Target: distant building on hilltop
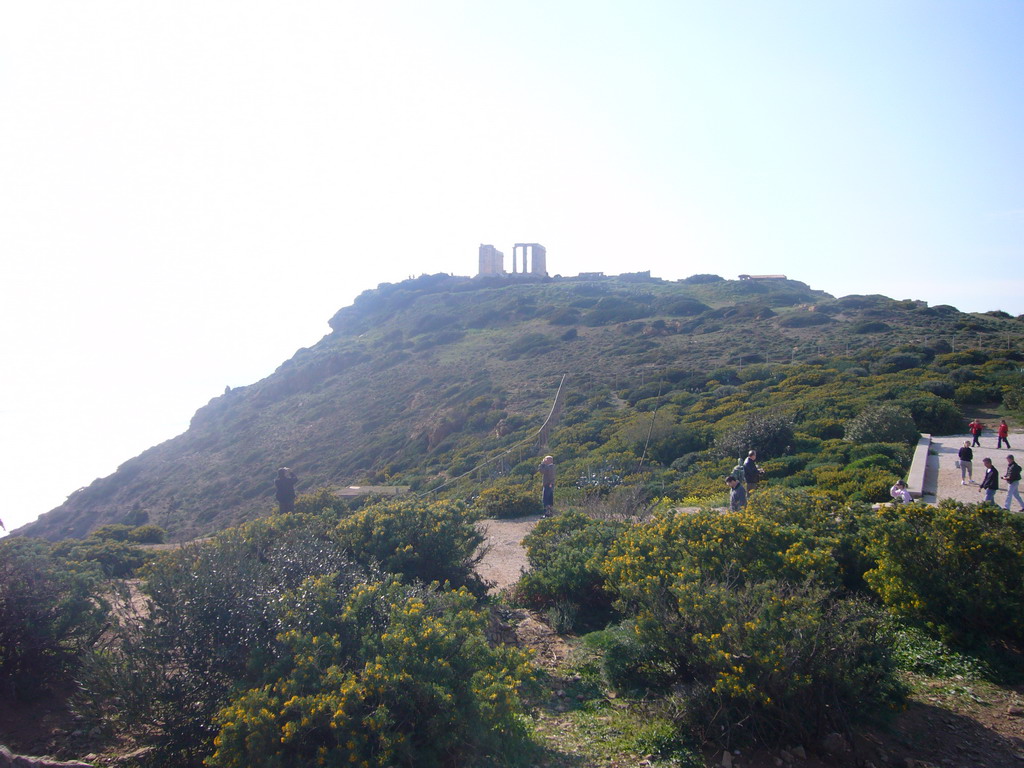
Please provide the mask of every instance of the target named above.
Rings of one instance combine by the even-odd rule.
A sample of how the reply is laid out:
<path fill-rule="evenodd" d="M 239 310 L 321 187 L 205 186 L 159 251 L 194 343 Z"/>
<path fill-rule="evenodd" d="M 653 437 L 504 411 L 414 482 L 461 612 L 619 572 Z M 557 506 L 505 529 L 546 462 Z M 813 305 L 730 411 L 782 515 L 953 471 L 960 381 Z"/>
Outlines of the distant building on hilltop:
<path fill-rule="evenodd" d="M 741 280 L 785 280 L 787 279 L 786 275 L 777 274 L 771 275 L 756 275 L 742 274 L 737 277 Z"/>
<path fill-rule="evenodd" d="M 512 257 L 512 274 L 527 274 L 547 276 L 546 261 L 546 248 L 538 243 L 516 243 L 513 248 Z M 478 276 L 509 274 L 504 270 L 504 254 L 490 244 L 481 244 L 479 248 L 479 267 Z M 518 256 L 522 249 L 522 271 L 518 271 Z"/>

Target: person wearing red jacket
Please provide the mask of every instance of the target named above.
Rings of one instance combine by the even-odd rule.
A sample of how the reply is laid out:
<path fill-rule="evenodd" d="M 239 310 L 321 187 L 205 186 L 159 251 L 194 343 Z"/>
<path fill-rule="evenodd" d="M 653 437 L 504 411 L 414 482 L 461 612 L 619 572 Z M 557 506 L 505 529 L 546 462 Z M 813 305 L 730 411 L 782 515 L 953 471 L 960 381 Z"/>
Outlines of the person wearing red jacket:
<path fill-rule="evenodd" d="M 977 419 L 974 419 L 969 425 L 969 430 L 973 437 L 973 441 L 970 447 L 980 447 L 979 437 L 985 426 Z"/>
<path fill-rule="evenodd" d="M 1007 450 L 1011 448 L 1008 437 L 1009 428 L 1004 418 L 1000 423 L 997 433 L 997 448 L 1002 448 L 1005 441 Z"/>

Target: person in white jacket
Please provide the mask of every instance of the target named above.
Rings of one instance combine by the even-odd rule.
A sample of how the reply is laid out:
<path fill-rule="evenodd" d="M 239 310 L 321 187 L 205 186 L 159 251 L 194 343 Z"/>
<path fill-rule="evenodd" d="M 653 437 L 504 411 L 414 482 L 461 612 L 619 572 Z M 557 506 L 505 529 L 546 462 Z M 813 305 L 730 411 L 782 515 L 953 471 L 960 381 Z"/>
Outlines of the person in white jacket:
<path fill-rule="evenodd" d="M 896 501 L 903 503 L 909 503 L 913 501 L 912 496 L 906 486 L 906 482 L 901 479 L 894 484 L 890 490 L 891 497 Z"/>

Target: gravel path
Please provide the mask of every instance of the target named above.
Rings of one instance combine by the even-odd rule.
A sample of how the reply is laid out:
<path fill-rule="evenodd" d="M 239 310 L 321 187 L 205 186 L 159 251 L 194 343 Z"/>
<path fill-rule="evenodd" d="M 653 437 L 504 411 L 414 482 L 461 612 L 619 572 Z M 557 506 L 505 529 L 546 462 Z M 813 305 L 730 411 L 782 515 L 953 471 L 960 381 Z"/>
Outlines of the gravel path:
<path fill-rule="evenodd" d="M 523 518 L 509 519 L 487 519 L 479 522 L 478 526 L 485 538 L 483 545 L 487 552 L 475 569 L 482 578 L 494 584 L 490 592 L 495 593 L 516 583 L 522 573 L 529 568 L 525 549 L 522 545 L 522 540 L 533 528 L 540 519 L 540 515 L 534 515 Z"/>
<path fill-rule="evenodd" d="M 1016 440 L 1019 448 L 1007 450 L 995 448 L 996 438 L 994 434 L 982 434 L 981 446 L 973 448 L 974 458 L 972 463 L 973 485 L 961 486 L 961 471 L 956 466 L 958 449 L 972 437 L 966 433 L 961 435 L 933 436 L 926 474 L 923 500 L 930 502 L 945 498 L 950 498 L 969 503 L 976 503 L 984 500 L 978 486 L 984 475 L 983 458 L 990 458 L 1000 475 L 1000 488 L 995 497 L 996 503 L 1003 507 L 1006 498 L 1005 483 L 1001 478 L 1006 469 L 1006 456 L 1014 453 L 1020 463 L 1024 462 L 1024 435 L 1010 433 L 1011 444 Z"/>

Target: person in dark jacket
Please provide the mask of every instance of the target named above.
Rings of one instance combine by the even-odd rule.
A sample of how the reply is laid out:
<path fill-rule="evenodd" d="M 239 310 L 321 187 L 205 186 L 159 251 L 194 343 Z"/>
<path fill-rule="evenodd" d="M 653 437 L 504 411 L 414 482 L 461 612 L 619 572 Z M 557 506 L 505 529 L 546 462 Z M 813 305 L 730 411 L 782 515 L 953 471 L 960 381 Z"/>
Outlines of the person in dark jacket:
<path fill-rule="evenodd" d="M 757 455 L 755 450 L 750 450 L 744 462 L 743 469 L 745 483 L 748 492 L 755 490 L 763 473 L 758 467 L 756 463 L 756 459 Z"/>
<path fill-rule="evenodd" d="M 275 481 L 275 497 L 279 504 L 279 513 L 284 513 L 293 512 L 295 508 L 295 499 L 296 497 L 295 486 L 297 482 L 297 475 L 289 469 L 285 467 L 279 469 L 278 475 Z"/>
<path fill-rule="evenodd" d="M 1021 506 L 1021 511 L 1024 511 L 1024 501 L 1019 492 L 1019 485 L 1022 473 L 1021 467 L 1015 461 L 1015 457 L 1011 454 L 1006 456 L 1007 462 L 1007 471 L 1003 478 L 1007 483 L 1007 495 L 1005 503 L 1005 510 L 1010 511 L 1013 498 L 1017 499 Z"/>
<path fill-rule="evenodd" d="M 986 457 L 981 459 L 986 471 L 983 479 L 979 487 L 979 491 L 985 494 L 985 502 L 994 502 L 995 493 L 998 489 L 998 473 L 996 469 L 993 465 L 991 459 Z"/>
<path fill-rule="evenodd" d="M 745 489 L 733 475 L 726 475 L 725 480 L 730 489 L 730 500 L 729 505 L 730 511 L 737 512 L 744 508 L 747 502 L 747 495 Z"/>
<path fill-rule="evenodd" d="M 962 485 L 973 484 L 972 468 L 973 452 L 969 441 L 965 441 L 963 447 L 959 448 L 958 455 L 959 464 L 961 471 Z"/>
<path fill-rule="evenodd" d="M 544 508 L 544 516 L 547 517 L 551 515 L 553 511 L 553 495 L 555 483 L 556 471 L 553 456 L 548 455 L 544 457 L 538 469 L 542 476 L 543 491 L 542 492 L 542 500 Z"/>

